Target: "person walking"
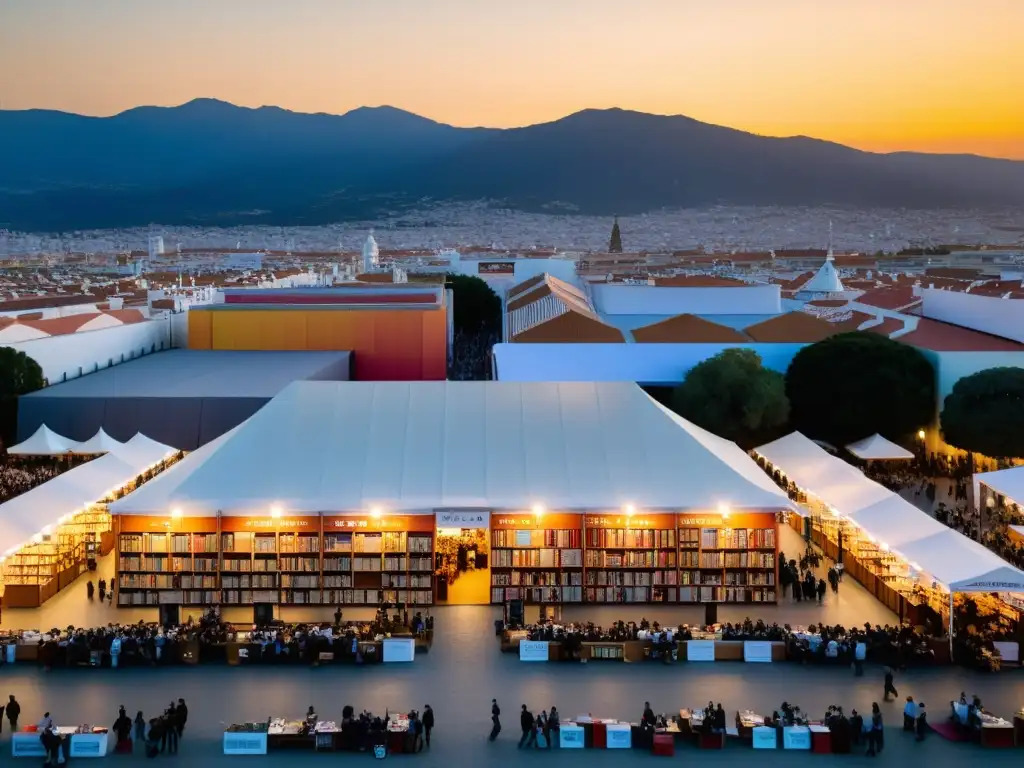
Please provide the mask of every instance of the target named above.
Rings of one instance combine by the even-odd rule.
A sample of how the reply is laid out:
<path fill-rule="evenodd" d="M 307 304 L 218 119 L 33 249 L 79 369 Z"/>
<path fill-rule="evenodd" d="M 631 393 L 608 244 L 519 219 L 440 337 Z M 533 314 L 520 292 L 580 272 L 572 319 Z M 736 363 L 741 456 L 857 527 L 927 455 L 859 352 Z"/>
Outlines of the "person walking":
<path fill-rule="evenodd" d="M 501 730 L 500 717 L 500 709 L 497 703 L 496 699 L 492 699 L 491 715 L 492 717 L 492 729 L 489 738 L 491 742 L 495 741 Z"/>
<path fill-rule="evenodd" d="M 94 596 L 95 588 L 91 579 L 87 583 L 87 597 L 90 602 L 94 600 Z"/>
<path fill-rule="evenodd" d="M 16 700 L 14 695 L 9 695 L 9 701 L 5 709 L 6 714 L 10 727 L 11 732 L 14 733 L 18 731 L 18 722 L 21 710 L 20 704 Z"/>
<path fill-rule="evenodd" d="M 178 731 L 178 717 L 175 703 L 172 701 L 166 713 L 167 726 L 166 730 L 167 750 L 168 754 L 177 754 L 179 736 Z"/>
<path fill-rule="evenodd" d="M 146 731 L 146 722 L 142 711 L 138 711 L 137 715 L 134 721 L 134 743 L 144 746 Z"/>
<path fill-rule="evenodd" d="M 529 747 L 535 745 L 536 741 L 535 736 L 535 718 L 529 711 L 526 705 L 523 703 L 521 713 L 521 725 L 522 735 L 517 748 Z"/>
<path fill-rule="evenodd" d="M 894 672 L 892 668 L 887 666 L 885 669 L 884 686 L 884 695 L 883 700 L 887 702 L 890 701 L 890 693 L 894 698 L 898 698 L 898 692 L 894 685 Z"/>
<path fill-rule="evenodd" d="M 106 582 L 104 579 L 100 579 L 98 583 L 98 596 L 101 603 L 105 600 L 106 586 Z"/>
<path fill-rule="evenodd" d="M 430 704 L 424 706 L 424 711 L 421 718 L 424 731 L 425 740 L 425 744 L 428 750 L 430 746 L 431 732 L 434 726 L 434 714 Z"/>
<path fill-rule="evenodd" d="M 188 710 L 183 698 L 179 698 L 176 710 L 176 726 L 179 740 L 183 735 L 188 716 Z"/>
<path fill-rule="evenodd" d="M 884 747 L 883 719 L 877 702 L 872 704 L 872 711 L 868 734 L 868 747 L 867 756 L 875 757 L 877 753 L 882 751 Z"/>

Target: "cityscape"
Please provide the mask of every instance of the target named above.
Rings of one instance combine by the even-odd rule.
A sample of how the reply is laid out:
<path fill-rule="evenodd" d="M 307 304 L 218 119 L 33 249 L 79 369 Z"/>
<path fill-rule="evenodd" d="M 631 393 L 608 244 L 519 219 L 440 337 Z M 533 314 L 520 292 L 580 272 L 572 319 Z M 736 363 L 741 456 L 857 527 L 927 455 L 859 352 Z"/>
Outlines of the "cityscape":
<path fill-rule="evenodd" d="M 554 759 L 571 768 L 673 759 L 729 765 L 971 760 L 1011 766 L 1024 742 L 1024 714 L 1015 683 L 1024 635 L 1024 113 L 1004 95 L 1022 87 L 1010 57 L 1024 10 L 1011 0 L 822 8 L 791 0 L 771 4 L 643 0 L 628 12 L 610 2 L 481 7 L 456 0 L 375 5 L 299 0 L 285 7 L 257 0 L 234 12 L 189 0 L 161 9 L 109 0 L 82 5 L 47 0 L 6 13 L 14 42 L 0 52 L 0 753 L 53 766 L 90 759 L 274 766 L 352 758 L 512 766 Z"/>

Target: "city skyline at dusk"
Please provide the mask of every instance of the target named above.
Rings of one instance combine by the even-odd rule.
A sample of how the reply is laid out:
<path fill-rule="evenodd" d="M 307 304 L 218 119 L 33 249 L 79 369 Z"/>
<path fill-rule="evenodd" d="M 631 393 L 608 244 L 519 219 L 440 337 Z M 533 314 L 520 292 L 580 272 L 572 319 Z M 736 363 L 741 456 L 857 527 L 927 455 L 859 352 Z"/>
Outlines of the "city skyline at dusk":
<path fill-rule="evenodd" d="M 358 106 L 387 104 L 458 126 L 512 127 L 550 121 L 582 109 L 615 107 L 659 114 L 683 114 L 699 120 L 771 136 L 807 135 L 874 151 L 963 152 L 1024 160 L 1024 68 L 1016 36 L 1024 24 L 1024 4 L 1018 0 L 905 0 L 898 4 L 875 0 L 846 4 L 801 0 L 702 2 L 695 0 L 641 0 L 633 5 L 605 0 L 523 0 L 515 5 L 461 0 L 350 2 L 343 0 L 294 0 L 288 4 L 257 0 L 224 0 L 214 5 L 188 0 L 160 7 L 115 0 L 45 0 L 6 7 L 0 34 L 0 103 L 3 109 L 53 109 L 90 115 L 111 115 L 139 105 L 174 106 L 202 96 L 251 107 L 270 105 L 301 112 L 342 113 Z"/>

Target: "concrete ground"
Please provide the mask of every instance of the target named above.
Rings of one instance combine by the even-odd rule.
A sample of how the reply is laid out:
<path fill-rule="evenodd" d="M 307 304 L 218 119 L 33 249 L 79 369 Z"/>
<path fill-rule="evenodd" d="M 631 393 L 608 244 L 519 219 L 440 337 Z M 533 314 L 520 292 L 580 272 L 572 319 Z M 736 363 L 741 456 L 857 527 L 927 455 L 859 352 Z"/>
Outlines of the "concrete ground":
<path fill-rule="evenodd" d="M 437 717 L 433 750 L 418 757 L 395 756 L 390 759 L 431 768 L 451 765 L 550 766 L 587 768 L 659 761 L 646 753 L 594 751 L 530 754 L 516 751 L 519 706 L 524 703 L 535 709 L 557 705 L 564 717 L 579 714 L 637 720 L 647 699 L 658 712 L 674 713 L 681 707 L 721 701 L 731 715 L 738 708 L 769 711 L 785 700 L 819 716 L 831 703 L 867 711 L 873 701 L 881 702 L 882 670 L 869 666 L 864 677 L 854 678 L 846 668 L 720 663 L 663 665 L 656 663 L 525 664 L 512 654 L 500 654 L 492 625 L 500 609 L 468 606 L 437 609 L 434 648 L 409 665 L 361 667 L 217 667 L 103 670 L 77 669 L 45 673 L 36 666 L 0 666 L 0 698 L 14 693 L 23 705 L 22 723 L 37 721 L 47 709 L 58 723 L 113 723 L 118 706 L 152 715 L 180 696 L 191 708 L 188 727 L 178 757 L 162 757 L 160 764 L 282 766 L 294 764 L 294 756 L 275 754 L 262 758 L 228 758 L 221 755 L 221 734 L 226 723 L 277 716 L 300 717 L 312 704 L 323 717 L 339 718 L 344 704 L 379 712 L 432 705 Z M 898 732 L 902 702 L 882 704 L 887 726 L 886 751 L 875 761 L 861 755 L 832 757 L 804 754 L 759 752 L 755 757 L 760 766 L 841 764 L 852 766 L 922 760 L 943 767 L 983 758 L 990 767 L 1019 764 L 1019 752 L 983 752 L 975 745 L 951 744 L 934 735 L 922 745 Z M 944 717 L 950 699 L 962 692 L 980 695 L 987 707 L 1009 719 L 1020 705 L 1021 673 L 1015 670 L 989 676 L 957 668 L 910 671 L 895 679 L 900 692 L 926 702 L 935 720 Z M 750 750 L 736 747 L 711 755 L 686 747 L 677 752 L 677 759 L 729 768 L 750 765 L 755 758 Z M 504 729 L 497 743 L 487 743 L 490 698 L 499 698 Z M 153 764 L 140 756 L 110 758 L 123 766 Z M 301 759 L 324 765 L 335 764 L 339 756 L 310 755 Z M 6 762 L 9 746 L 7 733 L 0 737 L 0 760 Z M 340 760 L 369 761 L 370 757 L 344 755 Z"/>

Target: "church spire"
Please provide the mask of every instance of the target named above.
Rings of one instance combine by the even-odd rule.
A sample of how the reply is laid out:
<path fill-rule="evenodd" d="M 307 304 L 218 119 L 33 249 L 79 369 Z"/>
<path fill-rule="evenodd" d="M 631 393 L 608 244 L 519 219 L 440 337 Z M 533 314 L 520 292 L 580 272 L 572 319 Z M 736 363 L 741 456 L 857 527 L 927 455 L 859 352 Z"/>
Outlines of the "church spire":
<path fill-rule="evenodd" d="M 608 252 L 611 253 L 622 253 L 623 249 L 622 246 L 620 229 L 617 216 L 615 216 L 614 222 L 611 234 Z"/>

